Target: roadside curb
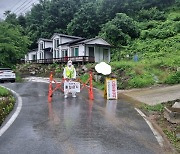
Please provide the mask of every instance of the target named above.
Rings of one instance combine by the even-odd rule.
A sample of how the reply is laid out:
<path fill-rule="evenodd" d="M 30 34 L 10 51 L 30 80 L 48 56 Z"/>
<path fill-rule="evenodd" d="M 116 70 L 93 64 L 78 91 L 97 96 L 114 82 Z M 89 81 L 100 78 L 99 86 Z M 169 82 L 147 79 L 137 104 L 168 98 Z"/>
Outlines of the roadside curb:
<path fill-rule="evenodd" d="M 173 148 L 167 138 L 162 130 L 158 125 L 158 124 L 144 114 L 140 109 L 136 108 L 134 108 L 143 118 L 146 122 L 150 128 L 158 142 L 161 147 L 165 152 L 170 153 L 176 153 L 175 149 Z"/>
<path fill-rule="evenodd" d="M 16 101 L 18 105 L 17 106 L 16 110 L 15 111 L 8 121 L 4 124 L 4 127 L 3 125 L 1 129 L 0 127 L 0 137 L 5 133 L 7 129 L 11 126 L 18 116 L 22 108 L 22 99 L 19 94 L 12 90 L 8 88 L 1 85 L 0 86 L 4 88 L 5 88 L 11 92 L 12 92 L 12 94 L 16 97 Z"/>

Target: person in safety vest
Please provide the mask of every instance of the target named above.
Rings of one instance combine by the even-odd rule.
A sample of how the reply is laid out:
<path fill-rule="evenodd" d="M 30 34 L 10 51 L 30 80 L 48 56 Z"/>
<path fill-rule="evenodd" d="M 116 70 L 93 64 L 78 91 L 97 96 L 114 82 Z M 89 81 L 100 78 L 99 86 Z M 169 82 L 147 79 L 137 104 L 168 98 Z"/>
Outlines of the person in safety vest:
<path fill-rule="evenodd" d="M 65 67 L 63 72 L 63 76 L 66 81 L 64 82 L 68 82 L 68 80 L 75 80 L 76 78 L 76 71 L 73 65 L 72 66 L 72 62 L 73 61 L 69 60 L 66 67 Z M 68 92 L 65 92 L 64 98 L 67 98 L 68 96 Z M 73 92 L 72 95 L 72 97 L 76 97 L 76 92 Z"/>

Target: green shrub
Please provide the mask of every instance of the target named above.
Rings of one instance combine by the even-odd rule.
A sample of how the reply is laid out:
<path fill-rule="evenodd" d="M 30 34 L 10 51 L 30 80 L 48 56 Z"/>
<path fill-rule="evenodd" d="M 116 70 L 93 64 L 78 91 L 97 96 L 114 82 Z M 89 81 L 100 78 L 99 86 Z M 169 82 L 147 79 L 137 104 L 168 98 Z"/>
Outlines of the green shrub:
<path fill-rule="evenodd" d="M 145 74 L 143 75 L 138 75 L 129 80 L 128 84 L 130 88 L 140 88 L 145 87 L 151 85 L 153 85 L 155 82 L 152 76 L 153 75 Z"/>
<path fill-rule="evenodd" d="M 179 11 L 177 11 L 169 13 L 168 18 L 168 20 L 176 21 L 180 21 L 180 17 L 179 13 L 180 13 Z"/>
<path fill-rule="evenodd" d="M 165 81 L 165 83 L 170 84 L 179 84 L 180 82 L 180 71 L 178 71 L 174 73 L 169 75 Z"/>
<path fill-rule="evenodd" d="M 152 8 L 147 10 L 143 9 L 139 11 L 139 15 L 138 13 L 139 19 L 140 21 L 147 20 L 165 20 L 166 19 L 165 14 L 163 11 L 159 11 L 156 7 Z"/>
<path fill-rule="evenodd" d="M 0 87 L 0 96 L 2 97 L 6 97 L 10 95 L 10 92 L 6 89 L 2 87 Z"/>

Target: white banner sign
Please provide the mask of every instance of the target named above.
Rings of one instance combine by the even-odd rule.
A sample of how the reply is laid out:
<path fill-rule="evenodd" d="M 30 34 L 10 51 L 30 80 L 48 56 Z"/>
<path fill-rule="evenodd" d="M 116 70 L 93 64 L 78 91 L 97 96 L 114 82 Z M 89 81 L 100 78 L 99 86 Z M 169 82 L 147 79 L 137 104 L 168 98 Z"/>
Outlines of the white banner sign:
<path fill-rule="evenodd" d="M 111 79 L 113 80 L 106 80 L 106 82 L 107 88 L 106 86 L 107 90 L 107 99 L 117 99 L 117 80 L 115 79 Z"/>
<path fill-rule="evenodd" d="M 64 92 L 80 92 L 80 83 L 78 82 L 68 81 L 70 82 L 64 82 Z"/>

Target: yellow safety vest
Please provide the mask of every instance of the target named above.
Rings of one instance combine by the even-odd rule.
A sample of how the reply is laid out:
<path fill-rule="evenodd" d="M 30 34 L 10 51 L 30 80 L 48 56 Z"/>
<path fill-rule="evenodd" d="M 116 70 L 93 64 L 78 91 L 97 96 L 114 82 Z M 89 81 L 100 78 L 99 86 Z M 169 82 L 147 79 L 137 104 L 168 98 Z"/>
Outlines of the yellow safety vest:
<path fill-rule="evenodd" d="M 66 73 L 67 78 L 71 78 L 70 79 L 74 77 L 74 69 L 73 65 L 70 69 L 67 67 L 65 67 Z"/>

